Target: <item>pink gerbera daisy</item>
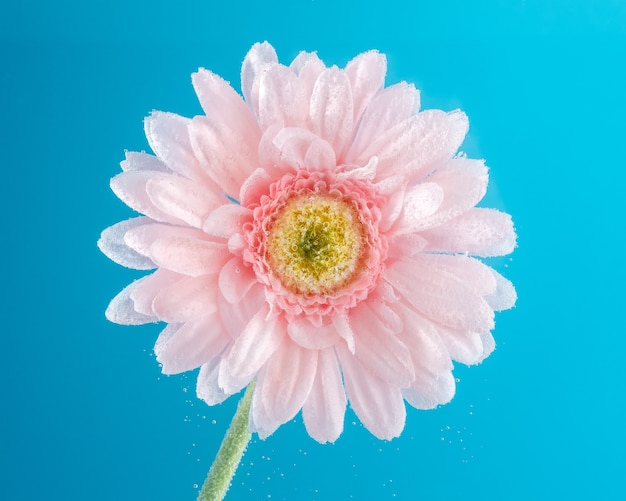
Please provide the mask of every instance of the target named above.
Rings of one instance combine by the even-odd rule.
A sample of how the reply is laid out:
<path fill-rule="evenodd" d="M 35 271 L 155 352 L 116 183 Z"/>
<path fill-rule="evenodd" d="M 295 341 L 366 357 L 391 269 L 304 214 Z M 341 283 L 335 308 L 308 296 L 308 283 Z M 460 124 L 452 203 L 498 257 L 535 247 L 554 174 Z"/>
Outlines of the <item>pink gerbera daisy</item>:
<path fill-rule="evenodd" d="M 213 406 L 255 381 L 249 428 L 264 438 L 301 411 L 308 433 L 319 442 L 334 441 L 341 435 L 347 401 L 368 430 L 385 440 L 401 434 L 405 420 L 405 402 L 424 410 L 450 401 L 455 391 L 452 360 L 476 365 L 493 351 L 494 310 L 510 309 L 517 297 L 511 283 L 475 257 L 503 256 L 515 247 L 515 234 L 509 214 L 475 206 L 485 194 L 488 178 L 484 162 L 456 154 L 468 130 L 468 118 L 460 111 L 419 110 L 419 91 L 404 82 L 383 89 L 386 58 L 374 50 L 357 56 L 343 69 L 325 66 L 315 53 L 301 52 L 289 66 L 280 65 L 271 44 L 255 44 L 244 60 L 241 75 L 244 100 L 221 77 L 201 68 L 191 79 L 205 114 L 191 119 L 157 111 L 145 120 L 146 137 L 155 155 L 129 152 L 111 186 L 118 198 L 143 215 L 105 229 L 98 245 L 108 257 L 127 267 L 157 271 L 129 285 L 111 302 L 106 314 L 110 320 L 121 324 L 168 323 L 156 342 L 155 353 L 165 375 L 199 368 L 197 395 Z"/>

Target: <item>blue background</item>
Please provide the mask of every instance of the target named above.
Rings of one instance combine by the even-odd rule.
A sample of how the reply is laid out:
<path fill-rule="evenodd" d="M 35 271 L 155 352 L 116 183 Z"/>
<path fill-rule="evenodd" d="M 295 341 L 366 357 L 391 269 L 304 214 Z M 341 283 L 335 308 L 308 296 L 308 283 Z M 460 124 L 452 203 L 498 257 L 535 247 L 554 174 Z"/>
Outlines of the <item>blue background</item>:
<path fill-rule="evenodd" d="M 513 213 L 519 235 L 519 249 L 493 264 L 515 283 L 520 297 L 516 309 L 497 315 L 497 351 L 479 367 L 457 366 L 458 391 L 451 404 L 433 411 L 409 409 L 404 435 L 388 443 L 374 439 L 349 410 L 343 435 L 334 445 L 320 446 L 306 435 L 300 415 L 263 442 L 254 438 L 235 479 L 229 499 L 317 500 L 370 499 L 623 499 L 625 427 L 623 372 L 625 341 L 624 317 L 625 115 L 626 3 L 617 0 L 401 1 L 284 0 L 223 2 L 199 1 L 108 1 L 3 2 L 0 9 L 0 156 L 2 367 L 0 430 L 0 498 L 8 500 L 194 500 L 236 406 L 237 396 L 212 409 L 195 398 L 195 374 L 162 377 L 151 350 L 160 326 L 124 327 L 107 323 L 103 313 L 109 300 L 138 273 L 114 265 L 94 245 L 102 229 L 132 214 L 107 188 L 126 150 L 147 150 L 141 119 L 155 108 L 191 116 L 200 112 L 188 74 L 203 65 L 239 86 L 240 62 L 254 41 L 270 40 L 285 63 L 303 49 L 316 50 L 325 63 L 343 65 L 360 51 L 375 48 L 388 55 L 388 84 L 407 79 L 421 88 L 424 108 L 461 108 L 470 116 L 471 130 L 464 147 L 470 156 L 487 158 L 492 180 L 485 204 Z"/>

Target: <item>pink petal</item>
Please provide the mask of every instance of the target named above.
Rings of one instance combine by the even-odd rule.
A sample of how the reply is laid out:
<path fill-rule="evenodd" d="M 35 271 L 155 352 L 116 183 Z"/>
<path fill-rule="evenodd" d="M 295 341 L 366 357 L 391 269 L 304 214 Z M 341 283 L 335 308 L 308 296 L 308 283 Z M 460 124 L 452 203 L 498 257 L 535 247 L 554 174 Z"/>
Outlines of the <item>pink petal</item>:
<path fill-rule="evenodd" d="M 186 277 L 172 284 L 165 284 L 158 290 L 152 304 L 152 308 L 158 317 L 165 322 L 172 323 L 186 322 L 201 316 L 215 313 L 217 309 L 216 301 L 217 295 L 215 277 Z"/>
<path fill-rule="evenodd" d="M 147 183 L 146 190 L 149 198 L 158 209 L 193 227 L 200 228 L 204 219 L 208 213 L 222 202 L 221 197 L 213 193 L 206 187 L 182 177 L 170 176 L 150 179 Z"/>
<path fill-rule="evenodd" d="M 331 145 L 340 160 L 345 146 L 353 131 L 353 99 L 349 80 L 345 72 L 335 67 L 324 70 L 317 80 L 311 97 L 309 113 L 311 130 Z"/>
<path fill-rule="evenodd" d="M 363 166 L 344 165 L 340 166 L 341 171 L 337 172 L 336 177 L 337 180 L 343 180 L 350 179 L 371 181 L 375 178 L 377 170 L 378 161 L 377 157 L 371 157 L 367 164 Z M 382 195 L 384 193 L 378 193 Z"/>
<path fill-rule="evenodd" d="M 165 224 L 156 223 L 150 224 L 147 223 L 130 229 L 124 234 L 124 242 L 130 248 L 143 255 L 150 256 L 153 243 L 157 240 L 162 239 L 177 239 L 184 238 L 205 240 L 211 238 L 199 230 L 192 228 L 173 226 Z"/>
<path fill-rule="evenodd" d="M 319 350 L 315 378 L 308 397 L 302 409 L 304 423 L 310 436 L 321 443 L 334 442 L 340 435 L 343 430 L 343 423 L 346 406 L 346 398 L 341 373 L 335 352 L 332 348 Z"/>
<path fill-rule="evenodd" d="M 492 294 L 496 289 L 497 283 L 492 269 L 480 261 L 476 259 L 462 255 L 429 254 L 423 253 L 419 258 L 421 262 L 428 265 L 451 274 L 459 279 L 481 296 L 486 296 Z"/>
<path fill-rule="evenodd" d="M 154 348 L 157 359 L 162 365 L 162 373 L 167 374 L 175 374 L 194 369 L 219 355 L 230 339 L 222 327 L 216 314 L 209 314 L 187 322 L 182 326 L 176 332 L 165 344 Z"/>
<path fill-rule="evenodd" d="M 149 197 L 146 190 L 146 186 L 152 179 L 163 176 L 170 177 L 170 175 L 154 171 L 137 171 L 122 172 L 111 179 L 110 186 L 112 190 L 120 200 L 137 212 L 144 214 L 157 221 L 173 224 L 182 224 L 181 220 L 157 208 Z"/>
<path fill-rule="evenodd" d="M 483 347 L 482 359 L 484 360 L 486 358 L 495 350 L 496 344 L 495 340 L 490 332 L 483 332 L 485 333 L 480 333 L 480 335 Z"/>
<path fill-rule="evenodd" d="M 350 315 L 350 322 L 355 334 L 355 356 L 364 368 L 382 380 L 394 385 L 402 387 L 408 387 L 414 378 L 414 374 L 410 354 L 407 348 L 394 334 L 385 323 L 381 322 L 365 304 L 354 309 Z"/>
<path fill-rule="evenodd" d="M 390 236 L 388 256 L 390 258 L 398 258 L 413 257 L 422 251 L 426 246 L 428 242 L 417 233 L 408 233 L 406 234 L 395 234 Z"/>
<path fill-rule="evenodd" d="M 512 308 L 514 306 L 517 299 L 517 295 L 514 287 L 512 283 L 494 270 L 490 269 L 496 281 L 496 290 L 491 294 L 484 298 L 494 311 L 500 311 Z"/>
<path fill-rule="evenodd" d="M 260 78 L 259 89 L 259 103 L 258 116 L 260 128 L 265 129 L 274 124 L 280 124 L 284 126 L 298 125 L 306 119 L 309 104 L 305 100 L 304 90 L 297 76 L 287 67 L 280 65 L 269 66 Z"/>
<path fill-rule="evenodd" d="M 403 320 L 404 330 L 398 337 L 407 347 L 410 351 L 417 378 L 418 374 L 430 374 L 435 377 L 440 374 L 452 371 L 453 365 L 446 347 L 434 325 L 409 307 L 400 303 L 393 305 Z"/>
<path fill-rule="evenodd" d="M 385 330 L 394 335 L 401 333 L 404 329 L 404 325 L 402 320 L 398 313 L 395 310 L 395 304 L 388 305 L 386 301 L 382 301 L 372 295 L 370 295 L 371 300 L 367 302 L 367 307 L 376 317 L 379 322 L 381 322 Z"/>
<path fill-rule="evenodd" d="M 126 287 L 114 297 L 105 311 L 105 315 L 108 320 L 112 322 L 124 325 L 139 325 L 158 321 L 158 318 L 140 313 L 135 310 L 134 303 L 131 298 L 131 294 L 136 287 L 146 278 L 135 281 Z"/>
<path fill-rule="evenodd" d="M 390 265 L 386 270 L 385 278 L 410 304 L 427 317 L 441 324 L 452 328 L 470 330 L 478 332 L 491 330 L 494 326 L 493 311 L 481 297 L 470 287 L 453 275 L 422 262 L 417 257 L 410 260 L 400 260 Z"/>
<path fill-rule="evenodd" d="M 353 123 L 357 125 L 363 112 L 368 106 L 373 98 L 383 86 L 387 68 L 386 57 L 376 51 L 369 51 L 359 55 L 353 59 L 346 65 L 345 70 L 350 82 L 354 105 L 354 116 Z"/>
<path fill-rule="evenodd" d="M 516 235 L 510 215 L 493 209 L 475 208 L 441 225 L 420 233 L 429 242 L 425 250 L 436 251 L 466 253 L 483 257 L 489 257 L 505 255 L 513 251 L 516 245 Z"/>
<path fill-rule="evenodd" d="M 142 279 L 140 284 L 132 291 L 131 298 L 134 303 L 134 307 L 136 311 L 145 315 L 153 316 L 154 315 L 161 320 L 169 321 L 160 316 L 153 308 L 153 303 L 155 298 L 162 289 L 174 284 L 184 279 L 186 277 L 164 269 L 157 269 L 154 273 Z"/>
<path fill-rule="evenodd" d="M 294 168 L 308 168 L 312 169 L 316 166 L 329 168 L 336 166 L 335 154 L 330 144 L 325 141 L 320 139 L 315 134 L 305 129 L 293 127 L 281 129 L 273 139 L 273 144 L 275 147 L 275 154 L 279 155 L 275 159 L 278 164 L 286 164 Z M 307 164 L 310 161 L 312 165 Z"/>
<path fill-rule="evenodd" d="M 155 112 L 144 119 L 144 127 L 148 143 L 159 159 L 163 161 L 169 169 L 189 179 L 200 180 L 206 179 L 200 168 L 190 143 L 189 130 L 190 119 L 172 113 Z"/>
<path fill-rule="evenodd" d="M 374 97 L 364 112 L 360 122 L 353 142 L 346 157 L 346 161 L 350 162 L 359 157 L 368 146 L 393 127 L 406 120 L 417 112 L 419 108 L 419 93 L 413 85 L 402 82 L 383 90 Z"/>
<path fill-rule="evenodd" d="M 252 433 L 256 433 L 261 437 L 265 438 L 275 431 L 275 427 L 270 418 L 263 404 L 261 392 L 258 389 L 256 385 L 254 391 L 252 398 L 251 407 L 249 417 L 249 431 Z M 256 384 L 258 385 L 259 380 L 263 377 L 263 373 L 266 368 L 262 368 L 256 378 Z"/>
<path fill-rule="evenodd" d="M 318 66 L 321 65 L 322 71 L 325 67 L 324 64 L 319 59 L 316 53 L 312 52 L 300 51 L 298 54 L 290 64 L 288 68 L 297 75 L 312 61 L 316 61 Z"/>
<path fill-rule="evenodd" d="M 156 341 L 154 348 L 154 353 L 160 352 L 165 345 L 176 333 L 182 326 L 184 324 L 168 324 L 160 333 Z"/>
<path fill-rule="evenodd" d="M 242 301 L 232 304 L 227 301 L 222 294 L 219 294 L 217 300 L 221 319 L 230 336 L 234 339 L 238 337 L 244 330 L 252 317 L 266 304 L 264 293 L 264 286 L 254 284 Z"/>
<path fill-rule="evenodd" d="M 219 387 L 218 382 L 219 367 L 221 359 L 216 357 L 201 366 L 197 380 L 196 392 L 198 397 L 209 405 L 215 405 L 221 403 L 230 396 Z"/>
<path fill-rule="evenodd" d="M 155 241 L 150 248 L 150 256 L 159 266 L 181 274 L 195 277 L 205 275 L 216 274 L 230 256 L 225 244 L 211 242 L 188 238 L 175 238 L 171 239 L 160 239 Z"/>
<path fill-rule="evenodd" d="M 258 202 L 263 194 L 267 193 L 269 185 L 271 184 L 273 180 L 264 168 L 257 168 L 245 181 L 241 188 L 239 196 L 240 203 L 243 207 L 247 207 L 254 202 Z"/>
<path fill-rule="evenodd" d="M 252 146 L 248 144 L 245 137 L 239 132 L 231 129 L 220 123 L 203 116 L 196 116 L 192 121 L 189 127 L 190 140 L 192 148 L 200 163 L 201 167 L 212 180 L 230 197 L 237 197 L 242 184 L 258 165 L 256 150 L 256 145 Z"/>
<path fill-rule="evenodd" d="M 448 328 L 441 326 L 436 326 L 442 340 L 446 346 L 451 358 L 467 365 L 473 365 L 478 363 L 483 360 L 483 347 L 481 335 L 476 332 L 457 330 Z"/>
<path fill-rule="evenodd" d="M 227 247 L 230 253 L 234 255 L 241 255 L 246 247 L 246 243 L 244 237 L 239 233 L 235 233 L 228 238 Z"/>
<path fill-rule="evenodd" d="M 257 152 L 259 160 L 259 164 L 272 180 L 281 177 L 285 172 L 294 170 L 294 166 L 285 158 L 274 142 L 275 138 L 282 133 L 285 128 L 279 125 L 273 125 L 264 131 L 263 135 L 259 143 Z"/>
<path fill-rule="evenodd" d="M 220 291 L 226 300 L 230 303 L 238 303 L 244 298 L 252 286 L 258 282 L 256 275 L 250 266 L 244 264 L 240 257 L 234 257 L 227 262 L 222 268 L 219 274 L 219 278 L 218 282 Z"/>
<path fill-rule="evenodd" d="M 250 320 L 243 331 L 231 346 L 225 355 L 220 367 L 219 384 L 227 393 L 234 393 L 238 391 L 249 383 L 268 359 L 278 348 L 285 334 L 286 326 L 282 324 L 279 317 L 274 316 L 267 320 L 269 307 L 265 304 Z"/>
<path fill-rule="evenodd" d="M 172 171 L 160 160 L 156 156 L 144 153 L 136 152 L 125 152 L 125 159 L 120 164 L 123 171 L 142 171 L 140 170 L 155 171 L 165 173 L 171 173 Z"/>
<path fill-rule="evenodd" d="M 382 208 L 380 227 L 381 231 L 388 231 L 389 229 L 397 219 L 402 211 L 407 187 L 404 176 L 397 175 L 388 177 L 375 184 L 379 194 L 387 198 L 386 203 Z"/>
<path fill-rule="evenodd" d="M 345 314 L 337 314 L 332 317 L 332 321 L 333 325 L 340 337 L 344 339 L 348 348 L 351 353 L 355 353 L 355 346 L 354 333 L 350 324 L 349 320 L 348 315 L 344 313 Z"/>
<path fill-rule="evenodd" d="M 406 414 L 402 396 L 399 388 L 378 378 L 365 369 L 345 347 L 340 345 L 336 348 L 343 372 L 346 390 L 351 405 L 357 415 L 367 429 L 378 438 L 389 440 L 400 435 L 404 426 Z"/>
<path fill-rule="evenodd" d="M 303 348 L 294 343 L 289 337 L 285 336 L 280 346 L 269 359 L 256 384 L 255 392 L 259 392 L 265 412 L 259 416 L 255 415 L 254 420 L 258 429 L 263 431 L 259 435 L 264 438 L 275 431 L 279 426 L 295 416 L 302 407 L 310 392 L 317 368 L 317 351 Z"/>
<path fill-rule="evenodd" d="M 402 390 L 402 395 L 409 404 L 415 408 L 425 410 L 434 408 L 440 405 L 448 403 L 453 397 L 455 393 L 455 381 L 452 373 L 449 371 L 423 381 L 418 376 L 414 385 L 410 388 Z"/>
<path fill-rule="evenodd" d="M 194 88 L 205 114 L 214 122 L 223 124 L 230 129 L 239 131 L 248 142 L 251 148 L 253 144 L 258 144 L 261 134 L 253 113 L 240 96 L 227 82 L 217 75 L 205 69 L 201 69 L 191 76 Z"/>
<path fill-rule="evenodd" d="M 437 110 L 427 110 L 413 116 L 389 130 L 372 143 L 357 159 L 357 163 L 368 160 L 371 156 L 378 156 L 379 162 L 378 179 L 399 173 L 406 175 L 410 180 L 416 180 L 420 177 L 430 172 L 451 158 L 460 146 L 467 132 L 468 122 L 466 115 L 458 110 L 448 113 Z"/>
<path fill-rule="evenodd" d="M 319 326 L 314 326 L 307 317 L 299 316 L 288 322 L 288 333 L 292 340 L 302 347 L 310 349 L 323 349 L 332 346 L 341 339 L 338 334 L 334 326 L 331 324 Z"/>
<path fill-rule="evenodd" d="M 463 158 L 454 158 L 441 168 L 428 177 L 428 181 L 438 184 L 442 188 L 444 195 L 442 203 L 436 213 L 424 219 L 416 230 L 424 230 L 441 224 L 459 215 L 475 206 L 484 196 L 487 188 L 488 180 L 488 171 L 482 160 L 475 160 Z"/>
<path fill-rule="evenodd" d="M 444 198 L 443 190 L 437 184 L 430 182 L 426 182 L 410 187 L 407 191 L 404 200 L 403 209 L 399 217 L 394 224 L 394 233 L 413 233 L 421 229 L 423 221 L 437 211 L 441 204 Z"/>
<path fill-rule="evenodd" d="M 137 217 L 120 222 L 104 230 L 97 244 L 99 248 L 105 255 L 118 264 L 130 268 L 141 270 L 145 270 L 152 269 L 156 267 L 155 263 L 149 258 L 139 253 L 128 247 L 124 241 L 124 236 L 129 230 L 145 224 L 151 224 L 155 222 L 148 217 Z"/>
<path fill-rule="evenodd" d="M 259 85 L 262 74 L 270 67 L 278 63 L 278 59 L 274 48 L 267 42 L 257 43 L 250 49 L 243 62 L 241 73 L 241 81 L 242 91 L 246 101 L 258 117 L 259 91 Z"/>
<path fill-rule="evenodd" d="M 241 232 L 243 222 L 250 218 L 252 213 L 249 209 L 233 203 L 228 203 L 218 207 L 209 213 L 202 226 L 203 231 L 211 235 L 222 238 L 228 238 L 236 233 Z"/>
<path fill-rule="evenodd" d="M 335 169 L 336 165 L 336 157 L 334 152 L 330 146 L 326 141 L 319 139 L 315 139 L 309 146 L 304 157 L 304 165 L 310 170 L 318 170 L 318 171 Z"/>
<path fill-rule="evenodd" d="M 302 87 L 304 91 L 305 101 L 309 104 L 315 83 L 320 75 L 326 68 L 324 64 L 315 53 L 300 52 L 291 64 L 290 69 L 298 75 Z"/>

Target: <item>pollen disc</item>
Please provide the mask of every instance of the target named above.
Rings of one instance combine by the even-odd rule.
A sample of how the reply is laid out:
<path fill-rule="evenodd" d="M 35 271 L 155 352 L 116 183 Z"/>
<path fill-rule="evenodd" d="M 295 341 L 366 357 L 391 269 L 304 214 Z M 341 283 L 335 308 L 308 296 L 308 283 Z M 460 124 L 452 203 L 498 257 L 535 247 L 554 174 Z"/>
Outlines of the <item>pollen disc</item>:
<path fill-rule="evenodd" d="M 267 256 L 269 265 L 285 287 L 300 294 L 331 294 L 349 283 L 358 272 L 362 261 L 364 244 L 363 227 L 353 206 L 343 200 L 324 195 L 316 194 L 296 197 L 290 200 L 278 213 L 269 229 L 267 244 Z"/>

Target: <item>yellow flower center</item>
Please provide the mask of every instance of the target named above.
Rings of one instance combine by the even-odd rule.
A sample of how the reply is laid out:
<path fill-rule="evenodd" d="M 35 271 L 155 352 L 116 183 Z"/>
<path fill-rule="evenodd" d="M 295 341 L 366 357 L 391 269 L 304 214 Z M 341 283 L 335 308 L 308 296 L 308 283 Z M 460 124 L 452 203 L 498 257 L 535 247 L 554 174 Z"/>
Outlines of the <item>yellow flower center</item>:
<path fill-rule="evenodd" d="M 350 204 L 326 195 L 315 194 L 297 197 L 289 201 L 279 212 L 269 230 L 267 245 L 269 265 L 285 287 L 301 294 L 329 294 L 349 283 L 359 270 L 362 258 L 364 244 L 363 229 L 355 210 Z"/>

